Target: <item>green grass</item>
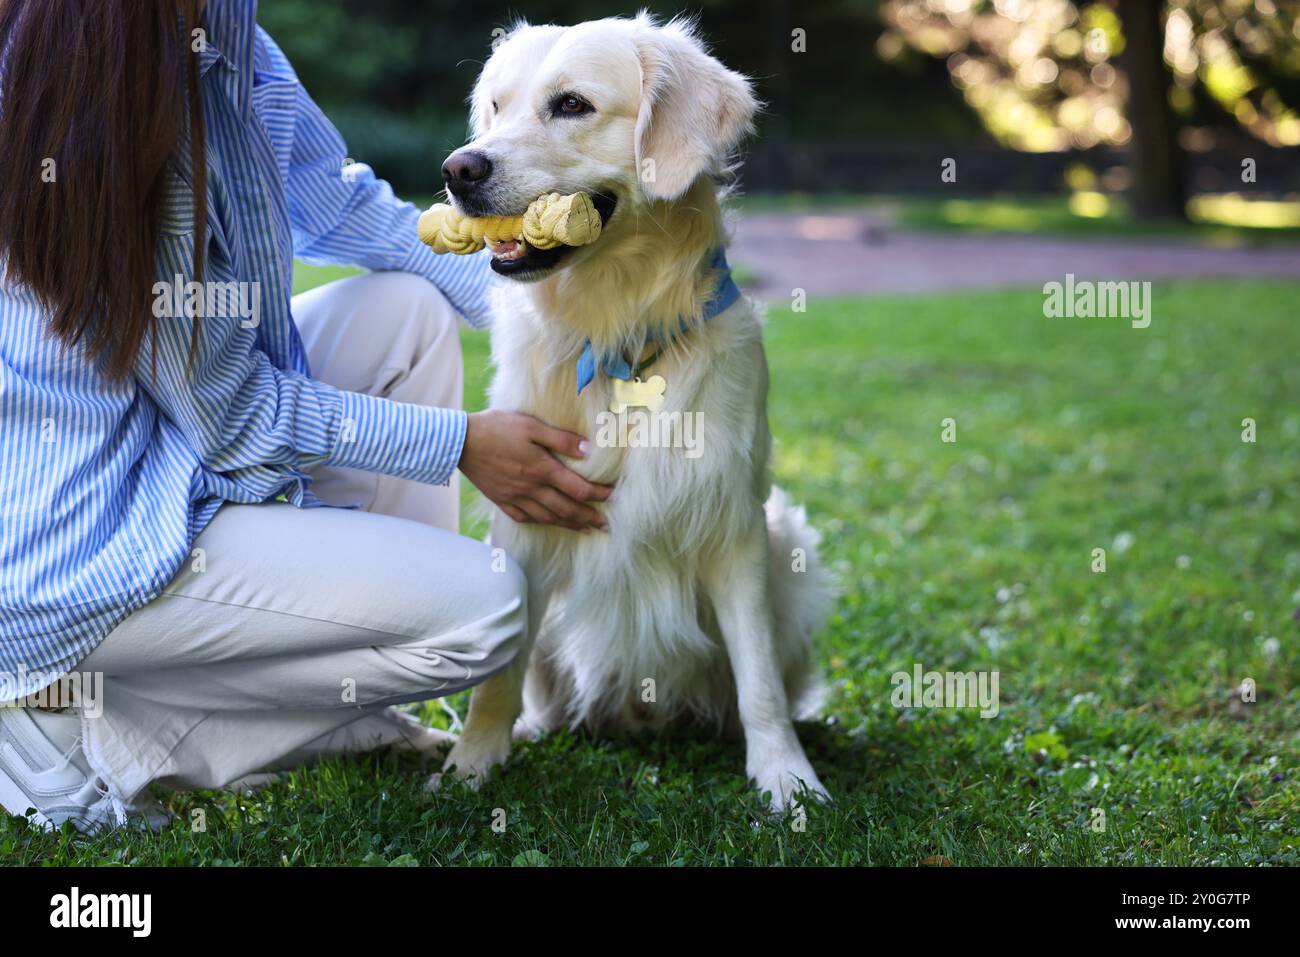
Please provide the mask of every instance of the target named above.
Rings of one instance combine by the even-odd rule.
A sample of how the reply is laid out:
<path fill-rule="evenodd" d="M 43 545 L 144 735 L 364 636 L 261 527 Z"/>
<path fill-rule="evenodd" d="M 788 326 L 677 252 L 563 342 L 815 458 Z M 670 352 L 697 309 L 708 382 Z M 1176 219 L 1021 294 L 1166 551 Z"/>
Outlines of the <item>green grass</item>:
<path fill-rule="evenodd" d="M 834 690 L 825 723 L 801 728 L 801 737 L 837 803 L 809 810 L 805 831 L 766 815 L 743 783 L 741 745 L 678 734 L 603 741 L 568 732 L 518 750 L 512 763 L 477 795 L 462 789 L 426 796 L 417 764 L 390 755 L 334 761 L 295 773 L 253 799 L 206 793 L 168 796 L 180 820 L 159 836 L 112 834 L 84 843 L 0 824 L 0 860 L 28 863 L 199 864 L 916 864 L 945 858 L 956 864 L 1300 864 L 1300 653 L 1293 611 L 1300 602 L 1300 386 L 1295 285 L 1263 282 L 1156 283 L 1152 327 L 1137 331 L 1121 320 L 1045 320 L 1039 290 L 811 303 L 806 313 L 773 312 L 768 329 L 777 479 L 807 505 L 842 586 L 837 613 L 817 645 Z M 889 676 L 918 662 L 928 670 L 999 670 L 1002 712 L 988 721 L 969 711 L 894 709 Z M 482 395 L 487 351 L 483 334 L 465 334 L 470 397 Z M 1232 691 L 1247 676 L 1258 685 L 1258 701 L 1242 705 Z M 1258 443 L 1241 442 L 1241 419 L 1257 419 Z M 1089 570 L 1094 547 L 1108 549 L 1105 574 Z M 957 442 L 940 442 L 941 420 L 957 420 Z M 1104 833 L 1088 828 L 1095 806 L 1106 812 Z M 207 831 L 190 830 L 194 810 L 205 811 Z M 492 830 L 495 808 L 505 811 L 505 832 Z M 441 709 L 430 703 L 422 713 L 445 726 Z"/>
<path fill-rule="evenodd" d="M 294 272 L 294 295 L 309 290 L 323 284 L 361 272 L 361 270 L 355 268 L 342 266 L 316 266 L 296 261 Z"/>
<path fill-rule="evenodd" d="M 1121 237 L 1189 241 L 1228 247 L 1292 244 L 1300 240 L 1300 226 L 1270 225 L 1275 219 L 1288 224 L 1300 215 L 1300 201 L 1251 203 L 1224 196 L 1200 197 L 1192 202 L 1190 222 L 1133 220 L 1121 199 L 1096 193 L 1039 197 L 1015 195 L 970 198 L 958 196 L 893 197 L 861 194 L 787 194 L 742 196 L 738 206 L 752 212 L 823 212 L 866 211 L 902 230 L 925 232 L 1017 233 L 1103 240 Z"/>

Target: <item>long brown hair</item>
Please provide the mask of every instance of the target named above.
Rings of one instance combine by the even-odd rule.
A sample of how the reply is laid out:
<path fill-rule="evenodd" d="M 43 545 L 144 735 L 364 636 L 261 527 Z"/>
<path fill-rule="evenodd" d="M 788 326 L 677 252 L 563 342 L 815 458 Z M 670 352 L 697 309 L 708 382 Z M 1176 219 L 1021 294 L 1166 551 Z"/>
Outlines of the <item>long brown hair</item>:
<path fill-rule="evenodd" d="M 155 321 L 152 309 L 156 246 L 168 163 L 189 119 L 195 192 L 193 278 L 202 281 L 207 216 L 204 124 L 198 90 L 198 64 L 190 37 L 206 0 L 0 0 L 0 254 L 7 259 L 8 278 L 31 290 L 52 311 L 51 332 L 70 347 L 79 343 L 114 379 L 128 376 Z"/>

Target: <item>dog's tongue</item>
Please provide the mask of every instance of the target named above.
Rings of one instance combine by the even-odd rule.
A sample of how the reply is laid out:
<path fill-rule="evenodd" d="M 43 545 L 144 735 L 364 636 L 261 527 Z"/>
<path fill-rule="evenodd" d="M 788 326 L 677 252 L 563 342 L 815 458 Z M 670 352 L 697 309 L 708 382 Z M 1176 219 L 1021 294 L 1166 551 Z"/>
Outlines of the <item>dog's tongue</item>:
<path fill-rule="evenodd" d="M 527 244 L 514 240 L 501 242 L 494 242 L 490 243 L 491 252 L 494 258 L 506 260 L 517 259 L 527 251 Z"/>

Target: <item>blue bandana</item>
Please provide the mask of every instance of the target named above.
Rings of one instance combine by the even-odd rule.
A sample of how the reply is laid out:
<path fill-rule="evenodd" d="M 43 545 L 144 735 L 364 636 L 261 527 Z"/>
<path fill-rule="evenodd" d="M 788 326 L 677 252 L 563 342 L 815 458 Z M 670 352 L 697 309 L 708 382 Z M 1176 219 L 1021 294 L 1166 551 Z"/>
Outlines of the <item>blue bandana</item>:
<path fill-rule="evenodd" d="M 710 261 L 710 267 L 723 273 L 712 296 L 705 305 L 702 317 L 705 322 L 720 314 L 736 302 L 740 295 L 740 291 L 733 280 L 724 249 L 720 247 L 714 251 Z M 577 389 L 579 395 L 595 377 L 597 364 L 592 344 L 588 339 L 576 363 Z M 608 377 L 626 380 L 632 379 L 632 367 L 622 354 L 611 357 L 601 357 L 600 370 Z M 683 332 L 689 328 L 689 324 L 683 319 L 680 326 Z"/>

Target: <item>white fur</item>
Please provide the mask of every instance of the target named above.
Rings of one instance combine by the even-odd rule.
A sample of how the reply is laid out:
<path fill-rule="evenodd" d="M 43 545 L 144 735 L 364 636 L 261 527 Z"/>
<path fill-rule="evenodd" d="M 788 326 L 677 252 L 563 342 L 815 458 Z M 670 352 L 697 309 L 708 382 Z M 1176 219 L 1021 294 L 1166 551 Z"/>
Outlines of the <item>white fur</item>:
<path fill-rule="evenodd" d="M 594 437 L 588 459 L 564 463 L 589 478 L 617 487 L 604 509 L 611 530 L 585 534 L 545 526 L 516 524 L 494 508 L 492 536 L 526 571 L 535 648 L 475 691 L 463 733 L 446 764 L 476 779 L 507 757 L 516 715 L 519 733 L 540 734 L 566 723 L 600 729 L 633 729 L 693 718 L 716 730 L 744 730 L 749 777 L 781 808 L 801 789 L 826 796 L 796 737 L 791 718 L 815 715 L 821 683 L 811 660 L 810 637 L 825 618 L 830 589 L 817 555 L 817 534 L 769 478 L 768 381 L 759 314 L 745 298 L 714 319 L 698 321 L 716 280 L 706 267 L 711 249 L 726 242 L 715 179 L 758 108 L 746 80 L 710 58 L 687 24 L 661 26 L 645 15 L 563 27 L 518 25 L 485 65 L 472 99 L 474 148 L 492 157 L 497 202 L 515 210 L 545 191 L 604 190 L 619 201 L 600 241 L 574 253 L 541 281 L 508 284 L 493 327 L 493 408 L 524 411 L 556 426 Z M 586 338 L 600 350 L 639 354 L 652 331 L 676 337 L 652 371 L 668 381 L 663 413 L 692 411 L 699 417 L 701 454 L 691 459 L 682 448 L 597 448 L 597 415 L 611 403 L 611 385 L 601 374 L 578 396 L 573 364 Z M 580 92 L 597 110 L 582 119 L 547 117 L 543 104 L 558 91 Z M 797 549 L 806 556 L 806 570 L 795 571 Z M 654 702 L 644 701 L 647 678 L 654 683 Z M 694 323 L 687 333 L 677 333 L 681 316 Z M 642 177 L 653 160 L 653 182 Z"/>

